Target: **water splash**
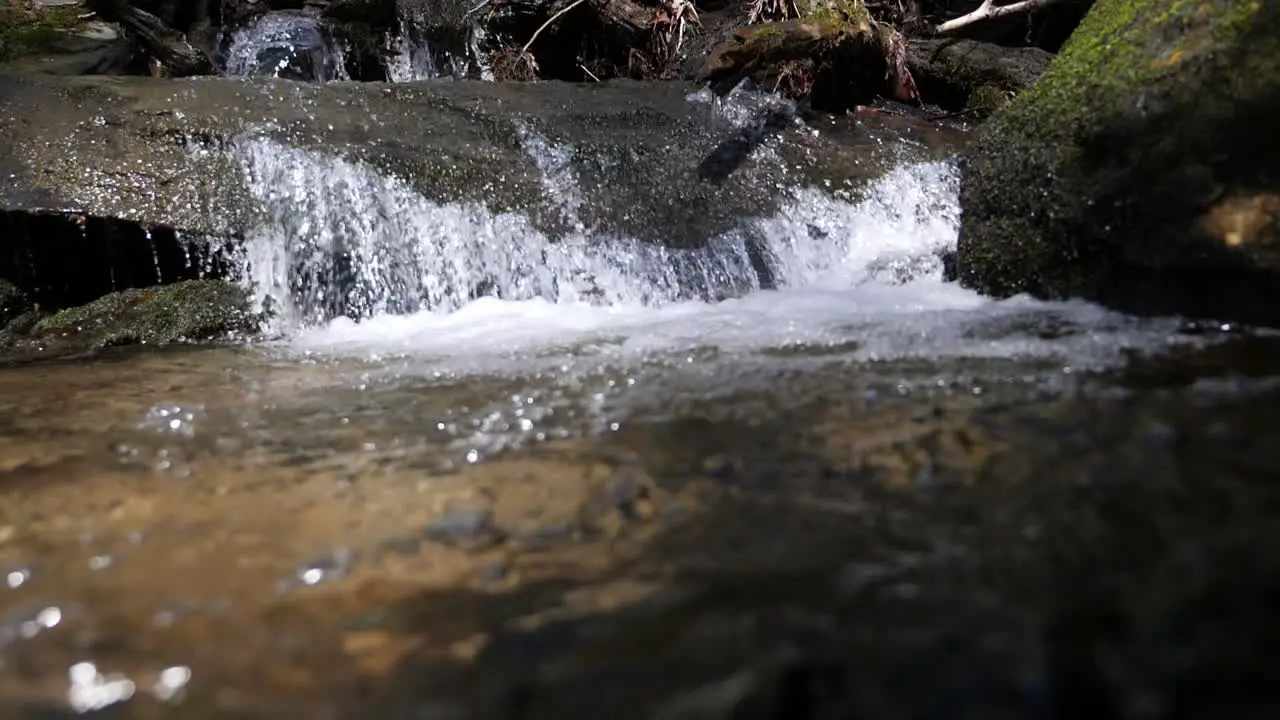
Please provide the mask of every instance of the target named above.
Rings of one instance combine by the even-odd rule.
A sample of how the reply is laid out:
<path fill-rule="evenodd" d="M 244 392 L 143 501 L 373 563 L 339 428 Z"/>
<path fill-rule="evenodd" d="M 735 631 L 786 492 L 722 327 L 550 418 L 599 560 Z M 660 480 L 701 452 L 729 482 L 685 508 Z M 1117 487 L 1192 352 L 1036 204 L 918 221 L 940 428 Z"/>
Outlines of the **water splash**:
<path fill-rule="evenodd" d="M 308 13 L 292 11 L 267 12 L 249 25 L 234 32 L 226 52 L 225 73 L 230 76 L 247 77 L 263 77 L 322 82 L 347 79 L 343 49 L 329 38 L 317 19 Z"/>

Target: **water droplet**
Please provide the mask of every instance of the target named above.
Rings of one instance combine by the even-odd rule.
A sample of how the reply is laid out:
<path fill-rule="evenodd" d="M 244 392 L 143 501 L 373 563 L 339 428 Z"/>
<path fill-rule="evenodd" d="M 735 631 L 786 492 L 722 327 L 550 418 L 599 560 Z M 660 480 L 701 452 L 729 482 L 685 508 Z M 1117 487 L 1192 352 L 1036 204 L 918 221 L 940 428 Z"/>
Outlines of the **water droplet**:
<path fill-rule="evenodd" d="M 186 408 L 176 405 L 156 405 L 149 409 L 140 424 L 142 428 L 155 430 L 165 433 L 187 438 L 194 437 L 196 420 L 203 412 L 203 406 Z"/>
<path fill-rule="evenodd" d="M 156 698 L 164 702 L 169 702 L 175 700 L 190 681 L 192 677 L 192 670 L 186 666 L 172 666 L 161 671 L 152 691 Z"/>
<path fill-rule="evenodd" d="M 354 555 L 350 550 L 340 549 L 330 556 L 303 565 L 296 573 L 297 580 L 307 586 L 314 586 L 327 580 L 334 580 L 345 576 L 349 571 L 351 565 L 354 561 Z"/>
<path fill-rule="evenodd" d="M 132 698 L 135 692 L 135 684 L 126 677 L 116 674 L 103 676 L 93 662 L 79 662 L 69 668 L 68 675 L 70 686 L 67 697 L 69 703 L 73 710 L 79 713 L 93 712 Z"/>
<path fill-rule="evenodd" d="M 35 622 L 43 629 L 51 629 L 59 625 L 63 617 L 61 609 L 55 606 L 50 606 L 41 610 L 36 616 Z"/>
<path fill-rule="evenodd" d="M 11 589 L 15 589 L 24 585 L 31 578 L 31 573 L 29 569 L 24 568 L 20 568 L 9 571 L 6 575 L 6 585 Z"/>

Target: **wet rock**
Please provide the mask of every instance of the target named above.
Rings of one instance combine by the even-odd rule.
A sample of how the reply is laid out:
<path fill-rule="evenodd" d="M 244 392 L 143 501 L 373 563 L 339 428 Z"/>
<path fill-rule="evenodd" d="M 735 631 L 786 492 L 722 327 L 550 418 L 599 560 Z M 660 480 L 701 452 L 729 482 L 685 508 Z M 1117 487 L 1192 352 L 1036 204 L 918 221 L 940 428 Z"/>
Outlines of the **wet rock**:
<path fill-rule="evenodd" d="M 634 469 L 625 469 L 613 474 L 606 482 L 599 494 L 598 501 L 601 506 L 614 510 L 625 520 L 647 519 L 653 515 L 649 477 Z"/>
<path fill-rule="evenodd" d="M 477 550 L 499 542 L 504 538 L 504 533 L 493 524 L 493 513 L 489 508 L 476 506 L 461 506 L 450 509 L 441 517 L 428 524 L 424 531 L 424 536 L 427 540 L 444 545 L 470 550 Z"/>
<path fill-rule="evenodd" d="M 529 531 L 520 534 L 517 539 L 518 544 L 523 547 L 532 548 L 539 548 L 574 539 L 579 533 L 579 528 L 574 522 L 560 521 L 555 521 L 540 525 Z"/>
<path fill-rule="evenodd" d="M 1050 298 L 1081 297 L 1139 313 L 1170 313 L 1267 323 L 1280 323 L 1280 182 L 1273 170 L 1280 158 L 1280 138 L 1272 128 L 1280 105 L 1280 15 L 1273 4 L 1224 0 L 1189 4 L 1166 0 L 1099 0 L 1040 82 L 994 115 L 973 139 L 962 181 L 958 273 L 961 283 L 999 297 L 1026 292 Z"/>
<path fill-rule="evenodd" d="M 243 79 L 160 80 L 151 78 L 80 78 L 0 74 L 0 207 L 27 216 L 48 209 L 123 220 L 145 227 L 167 226 L 187 234 L 224 238 L 250 232 L 262 219 L 246 178 L 246 137 L 262 138 L 323 156 L 352 160 L 399 179 L 430 202 L 474 202 L 495 211 L 523 210 L 546 232 L 559 236 L 574 226 L 681 247 L 696 246 L 752 217 L 776 211 L 783 182 L 825 187 L 821 180 L 836 176 L 854 183 L 878 173 L 881 164 L 867 160 L 891 145 L 872 139 L 866 126 L 848 138 L 830 139 L 791 130 L 773 140 L 784 162 L 747 161 L 717 185 L 700 179 L 697 166 L 734 130 L 709 119 L 709 106 L 688 100 L 689 87 L 674 83 L 527 84 L 443 83 L 384 86 L 360 83 L 305 84 Z M 568 159 L 561 179 L 587 189 L 568 221 L 562 205 L 547 193 L 536 136 Z"/>
<path fill-rule="evenodd" d="M 1048 67 L 1053 57 L 1051 53 L 1035 47 L 1010 47 L 964 39 L 957 40 L 913 39 L 907 42 L 907 63 L 919 89 L 922 101 L 952 110 L 970 109 L 989 112 L 996 109 L 1012 96 L 1034 84 Z"/>
<path fill-rule="evenodd" d="M 483 583 L 491 584 L 504 582 L 511 576 L 512 572 L 511 567 L 505 563 L 491 563 L 481 567 L 477 574 L 478 579 Z"/>
<path fill-rule="evenodd" d="M 164 345 L 179 342 L 207 340 L 256 332 L 262 319 L 250 309 L 247 295 L 241 287 L 222 281 L 196 280 L 165 286 L 128 290 L 108 295 L 87 305 L 63 310 L 34 324 L 23 340 L 64 349 L 76 348 L 85 350 L 132 344 Z"/>

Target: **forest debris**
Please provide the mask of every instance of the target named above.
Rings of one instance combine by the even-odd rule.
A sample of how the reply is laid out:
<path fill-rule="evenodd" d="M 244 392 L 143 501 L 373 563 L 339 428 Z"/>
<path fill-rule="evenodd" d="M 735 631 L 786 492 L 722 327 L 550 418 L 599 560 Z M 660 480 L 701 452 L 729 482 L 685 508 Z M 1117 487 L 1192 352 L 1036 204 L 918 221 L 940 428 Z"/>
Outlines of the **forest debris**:
<path fill-rule="evenodd" d="M 759 71 L 798 60 L 816 58 L 847 45 L 872 43 L 872 32 L 868 23 L 832 23 L 813 20 L 793 20 L 784 22 L 763 24 L 739 29 L 727 40 L 714 47 L 704 64 L 700 79 L 712 83 L 713 91 L 719 94 L 727 93 L 743 79 Z"/>
<path fill-rule="evenodd" d="M 552 15 L 537 28 L 522 47 L 517 51 L 509 49 L 500 52 L 493 58 L 492 65 L 495 76 L 505 80 L 531 81 L 537 78 L 539 68 L 535 56 L 530 52 L 530 48 L 540 34 L 557 20 L 587 0 L 575 0 Z"/>
<path fill-rule="evenodd" d="M 190 44 L 184 35 L 165 24 L 160 18 L 123 0 L 91 0 L 88 7 L 105 21 L 117 23 L 124 27 L 130 36 L 153 58 L 163 66 L 164 74 L 171 77 L 180 77 L 211 74 L 215 68 L 208 55 Z"/>
<path fill-rule="evenodd" d="M 714 93 L 727 93 L 745 77 L 752 76 L 793 97 L 809 97 L 820 82 L 831 81 L 845 89 L 829 91 L 848 96 L 847 90 L 869 97 L 879 94 L 904 102 L 919 102 L 920 95 L 909 67 L 906 41 L 896 29 L 873 20 L 862 2 L 855 0 L 828 0 L 806 4 L 801 19 L 748 25 L 714 48 L 705 63 L 701 79 L 711 81 Z M 771 12 L 791 12 L 778 0 L 764 0 L 768 5 L 754 5 L 751 11 L 753 19 L 761 7 Z"/>
<path fill-rule="evenodd" d="M 801 14 L 795 0 L 753 0 L 748 10 L 747 23 L 749 25 L 764 21 L 785 21 L 791 19 L 799 18 Z"/>
<path fill-rule="evenodd" d="M 701 27 L 699 16 L 693 2 L 689 0 L 665 0 L 665 7 L 656 14 L 651 24 L 654 34 L 656 48 L 662 57 L 672 57 L 679 52 L 683 43 L 687 26 Z"/>
<path fill-rule="evenodd" d="M 920 94 L 908 65 L 908 54 L 905 40 L 901 33 L 889 26 L 883 24 L 880 36 L 886 63 L 886 78 L 894 99 L 905 102 L 919 102 Z"/>
<path fill-rule="evenodd" d="M 491 68 L 495 78 L 499 80 L 526 82 L 533 81 L 538 78 L 539 67 L 535 57 L 530 51 L 513 48 L 506 48 L 494 54 L 491 60 Z"/>

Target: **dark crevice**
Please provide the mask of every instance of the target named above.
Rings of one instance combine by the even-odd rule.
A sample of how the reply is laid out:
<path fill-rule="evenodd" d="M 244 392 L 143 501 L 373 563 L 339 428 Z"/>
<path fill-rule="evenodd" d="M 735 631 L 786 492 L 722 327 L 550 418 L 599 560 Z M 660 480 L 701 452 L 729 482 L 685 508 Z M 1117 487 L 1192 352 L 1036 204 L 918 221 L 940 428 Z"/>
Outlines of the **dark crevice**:
<path fill-rule="evenodd" d="M 232 270 L 228 260 L 231 244 L 227 241 L 181 236 L 170 227 L 145 228 L 137 223 L 117 219 L 71 214 L 2 211 L 0 221 L 6 241 L 0 248 L 0 277 L 22 289 L 30 300 L 49 310 L 85 304 L 111 292 L 201 278 L 226 278 Z"/>

